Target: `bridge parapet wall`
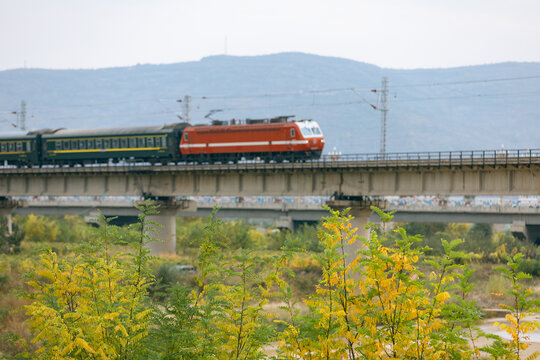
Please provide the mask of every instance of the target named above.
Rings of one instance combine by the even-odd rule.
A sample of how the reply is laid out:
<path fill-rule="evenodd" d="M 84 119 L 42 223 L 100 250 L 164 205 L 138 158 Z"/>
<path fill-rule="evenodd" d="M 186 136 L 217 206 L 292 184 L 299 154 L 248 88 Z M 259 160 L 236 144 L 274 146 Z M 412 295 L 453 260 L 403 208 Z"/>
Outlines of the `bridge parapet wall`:
<path fill-rule="evenodd" d="M 510 167 L 456 168 L 408 167 L 407 166 L 368 168 L 358 165 L 338 163 L 309 168 L 304 164 L 258 164 L 241 169 L 232 166 L 208 165 L 198 167 L 177 165 L 171 166 L 142 167 L 127 171 L 122 167 L 97 170 L 93 168 L 21 169 L 17 172 L 0 171 L 0 196 L 41 196 L 45 195 L 64 196 L 140 196 L 147 194 L 160 197 L 175 196 L 314 196 L 331 196 L 336 193 L 354 196 L 415 195 L 540 195 L 540 165 Z M 281 165 L 274 169 L 268 165 Z"/>

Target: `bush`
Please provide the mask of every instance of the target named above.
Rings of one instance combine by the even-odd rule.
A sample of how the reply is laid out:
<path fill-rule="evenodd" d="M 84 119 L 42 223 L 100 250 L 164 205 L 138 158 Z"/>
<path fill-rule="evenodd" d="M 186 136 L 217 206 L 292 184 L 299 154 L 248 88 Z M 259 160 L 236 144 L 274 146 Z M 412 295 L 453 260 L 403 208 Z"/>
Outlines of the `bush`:
<path fill-rule="evenodd" d="M 533 276 L 540 276 L 540 259 L 526 259 L 521 262 L 521 263 L 518 270 Z"/>
<path fill-rule="evenodd" d="M 145 207 L 138 207 L 142 212 L 139 223 L 134 226 L 137 237 L 129 244 L 133 250 L 123 256 L 112 253 L 111 247 L 122 238 L 117 228 L 107 224 L 107 220 L 102 216 L 99 236 L 83 244 L 76 255 L 59 259 L 56 253 L 49 251 L 42 254 L 36 268 L 29 274 L 30 280 L 28 284 L 36 291 L 27 293 L 25 297 L 32 302 L 24 307 L 29 319 L 30 328 L 35 335 L 32 341 L 40 344 L 40 348 L 31 355 L 32 358 L 45 359 L 87 359 L 91 358 L 112 359 L 132 359 L 144 356 L 145 348 L 142 347 L 142 340 L 146 338 L 152 309 L 148 307 L 147 287 L 154 281 L 148 265 L 149 251 L 147 244 L 151 240 L 147 216 L 157 212 L 151 204 L 147 203 Z M 30 221 L 34 224 L 41 220 L 36 218 Z"/>
<path fill-rule="evenodd" d="M 494 335 L 492 345 L 479 349 L 476 344 L 483 333 L 473 325 L 482 316 L 474 302 L 467 299 L 472 287 L 469 281 L 473 272 L 464 263 L 465 254 L 458 250 L 463 240 L 441 241 L 442 256 L 427 258 L 419 236 L 411 236 L 402 228 L 397 228 L 389 235 L 380 227 L 370 223 L 370 238 L 360 238 L 353 227 L 348 211 L 333 211 L 318 230 L 322 251 L 314 255 L 315 261 L 304 251 L 300 257 L 290 250 L 273 257 L 258 257 L 248 250 L 223 251 L 224 235 L 245 231 L 242 224 L 227 225 L 216 219 L 214 212 L 202 229 L 194 287 L 174 285 L 169 290 L 164 303 L 151 307 L 148 290 L 154 280 L 148 265 L 148 249 L 144 246 L 150 240 L 146 216 L 156 210 L 148 204 L 140 222 L 128 236 L 115 227 L 102 226 L 100 236 L 85 243 L 77 255 L 60 258 L 53 251 L 43 254 L 28 283 L 36 290 L 26 296 L 32 303 L 25 307 L 34 336 L 33 341 L 41 347 L 29 357 L 47 359 L 129 359 L 267 359 L 265 347 L 274 341 L 279 359 L 479 359 L 482 351 L 491 355 L 491 359 L 514 359 L 527 346 L 520 335 L 532 332 L 539 326 L 538 322 L 525 319 L 535 308 L 536 302 L 529 299 L 533 292 L 521 283 L 529 276 L 517 270 L 524 265 L 520 253 L 513 256 L 501 255 L 508 265 L 500 269 L 503 277 L 494 280 L 493 288 L 506 286 L 513 301 L 511 306 L 502 305 L 509 313 L 507 317 L 510 324 L 499 324 L 513 339 L 508 341 Z M 320 275 L 315 291 L 303 301 L 310 312 L 301 312 L 288 281 L 303 272 Z M 273 298 L 288 315 L 275 320 L 279 326 L 273 326 L 264 306 Z M 113 254 L 111 247 L 115 242 L 132 238 L 132 251 L 126 254 Z M 157 274 L 171 283 L 175 282 L 171 264 L 163 264 L 157 270 Z M 347 252 L 356 241 L 361 243 L 356 257 L 349 256 Z M 374 208 L 385 224 L 392 220 L 392 216 Z M 421 260 L 430 268 L 427 275 L 419 269 Z"/>

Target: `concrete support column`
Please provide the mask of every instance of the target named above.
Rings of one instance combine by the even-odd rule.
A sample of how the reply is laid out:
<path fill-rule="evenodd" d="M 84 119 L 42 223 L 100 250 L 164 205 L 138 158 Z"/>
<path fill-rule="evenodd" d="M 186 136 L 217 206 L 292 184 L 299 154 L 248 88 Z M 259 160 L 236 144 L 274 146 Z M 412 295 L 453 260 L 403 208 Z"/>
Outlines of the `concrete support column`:
<path fill-rule="evenodd" d="M 0 197 L 0 216 L 7 218 L 7 223 L 8 233 L 11 234 L 13 233 L 12 216 L 13 211 L 18 207 L 23 207 L 27 205 L 25 201 L 13 200 L 9 198 Z"/>
<path fill-rule="evenodd" d="M 13 232 L 12 221 L 12 214 L 10 213 L 4 216 L 7 218 L 7 223 L 8 233 L 10 236 Z"/>
<path fill-rule="evenodd" d="M 357 228 L 357 236 L 369 239 L 370 233 L 365 227 L 368 223 L 373 210 L 369 209 L 372 205 L 380 208 L 384 208 L 387 202 L 383 201 L 364 199 L 339 199 L 327 202 L 327 205 L 336 210 L 342 210 L 346 208 L 351 208 L 349 214 L 353 216 L 352 225 Z M 349 245 L 346 250 L 347 254 L 347 263 L 351 263 L 357 256 L 357 252 L 361 247 L 361 242 L 358 241 L 353 244 Z"/>
<path fill-rule="evenodd" d="M 517 220 L 512 223 L 510 229 L 511 232 L 514 237 L 522 241 L 528 240 L 529 236 L 527 227 L 525 221 Z"/>
<path fill-rule="evenodd" d="M 162 226 L 151 234 L 152 236 L 159 240 L 158 242 L 153 242 L 149 244 L 151 255 L 155 256 L 168 255 L 172 255 L 176 254 L 176 214 L 180 211 L 193 212 L 197 211 L 196 202 L 189 200 L 178 200 L 173 197 L 167 198 L 162 197 L 155 201 L 156 205 L 159 205 L 159 214 L 152 215 L 147 218 L 150 220 Z"/>
<path fill-rule="evenodd" d="M 292 218 L 289 216 L 282 216 L 274 223 L 276 223 L 276 227 L 280 229 L 287 229 L 292 231 L 294 228 L 294 226 Z"/>
<path fill-rule="evenodd" d="M 176 254 L 176 208 L 160 208 L 160 213 L 158 214 L 149 216 L 149 220 L 157 223 L 162 226 L 151 235 L 160 241 L 150 243 L 149 246 L 151 251 L 151 255 L 155 256 Z"/>
<path fill-rule="evenodd" d="M 358 207 L 356 208 L 351 208 L 350 214 L 354 217 L 351 223 L 353 227 L 358 228 L 357 233 L 358 237 L 363 237 L 369 240 L 370 232 L 364 227 L 368 224 L 372 211 L 370 208 L 362 208 Z M 356 242 L 347 246 L 347 264 L 351 263 L 357 256 L 357 251 L 362 248 L 362 242 L 358 240 Z"/>
<path fill-rule="evenodd" d="M 7 221 L 7 224 L 8 234 L 12 234 L 13 233 L 12 222 L 12 211 L 15 209 L 0 209 L 0 216 L 5 217 Z"/>

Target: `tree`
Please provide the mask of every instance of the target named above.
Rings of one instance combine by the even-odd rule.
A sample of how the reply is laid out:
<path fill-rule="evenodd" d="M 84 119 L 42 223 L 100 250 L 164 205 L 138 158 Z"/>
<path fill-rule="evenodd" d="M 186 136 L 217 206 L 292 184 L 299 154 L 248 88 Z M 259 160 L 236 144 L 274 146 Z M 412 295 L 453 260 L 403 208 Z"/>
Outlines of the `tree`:
<path fill-rule="evenodd" d="M 49 251 L 42 254 L 34 272 L 29 275 L 31 279 L 28 283 L 35 291 L 25 295 L 32 302 L 24 308 L 29 318 L 30 329 L 36 334 L 33 341 L 42 345 L 31 357 L 43 359 L 134 359 L 144 354 L 142 343 L 148 332 L 149 320 L 152 310 L 147 303 L 146 289 L 154 281 L 148 266 L 149 252 L 147 243 L 152 240 L 149 228 L 152 224 L 147 219 L 148 215 L 156 213 L 156 207 L 147 202 L 144 207 L 139 207 L 142 213 L 135 227 L 135 237 L 127 239 L 123 238 L 116 227 L 110 225 L 102 214 L 99 236 L 84 243 L 79 249 L 79 254 L 59 259 L 56 253 Z M 127 257 L 111 252 L 111 246 L 120 241 L 127 241 L 133 250 Z"/>

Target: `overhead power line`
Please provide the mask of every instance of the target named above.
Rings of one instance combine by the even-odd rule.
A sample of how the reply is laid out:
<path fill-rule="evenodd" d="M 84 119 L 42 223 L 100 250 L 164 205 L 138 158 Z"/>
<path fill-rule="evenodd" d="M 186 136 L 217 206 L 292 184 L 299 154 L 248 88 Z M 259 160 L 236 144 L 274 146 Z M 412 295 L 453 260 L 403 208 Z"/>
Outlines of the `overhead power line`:
<path fill-rule="evenodd" d="M 299 96 L 316 94 L 325 93 L 333 93 L 344 92 L 354 90 L 361 90 L 353 87 L 349 87 L 347 88 L 334 88 L 326 89 L 304 90 L 300 90 L 292 92 L 266 93 L 257 94 L 222 95 L 204 96 L 196 97 L 203 100 L 226 99 L 256 98 L 274 97 L 295 96 Z"/>
<path fill-rule="evenodd" d="M 412 87 L 435 86 L 453 85 L 464 84 L 486 83 L 495 82 L 510 81 L 523 80 L 536 79 L 540 79 L 540 75 L 533 75 L 531 76 L 514 77 L 504 78 L 483 79 L 475 80 L 469 80 L 446 82 L 423 83 L 417 84 L 403 84 L 393 85 L 392 88 Z"/>
<path fill-rule="evenodd" d="M 300 90 L 287 92 L 250 94 L 226 95 L 198 96 L 193 96 L 191 100 L 209 100 L 263 98 L 294 96 L 302 96 L 320 94 L 327 94 L 347 92 L 352 92 L 359 96 L 364 103 L 374 106 L 361 95 L 364 93 L 373 92 L 373 88 L 345 87 L 340 88 L 335 88 L 304 90 Z M 468 84 L 497 82 L 540 79 L 540 75 L 531 75 L 527 76 L 498 78 L 443 82 L 439 82 L 412 84 L 395 84 L 390 87 L 392 89 L 396 88 L 441 86 L 450 85 L 464 85 Z M 163 101 L 177 101 L 177 98 L 163 98 L 159 99 L 153 98 L 147 98 L 145 99 L 129 99 L 99 103 L 95 102 L 68 105 L 52 106 L 32 106 L 31 111 L 58 109 L 65 109 L 81 107 L 92 107 L 97 108 L 103 106 L 116 105 L 130 103 L 153 102 L 158 101 L 161 105 Z M 520 95 L 532 95 L 537 94 L 536 90 L 531 92 L 495 94 L 479 94 L 467 96 L 460 96 L 421 98 L 408 100 L 396 100 L 399 101 L 423 101 L 445 99 L 455 99 L 471 97 L 490 97 Z M 359 102 L 348 102 L 344 103 L 336 103 L 335 105 L 341 105 L 354 104 Z M 0 113 L 10 113 L 14 110 L 0 110 Z M 317 105 L 315 106 L 331 106 L 332 104 Z M 171 111 L 168 107 L 167 110 Z"/>
<path fill-rule="evenodd" d="M 495 93 L 489 94 L 490 93 L 484 94 L 476 94 L 453 96 L 430 97 L 420 98 L 411 98 L 403 100 L 399 99 L 395 100 L 395 102 L 406 102 L 421 101 L 444 100 L 462 99 L 467 98 L 478 98 L 501 97 L 508 97 L 521 96 L 540 95 L 540 90 L 537 91 L 521 92 Z"/>

